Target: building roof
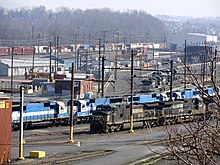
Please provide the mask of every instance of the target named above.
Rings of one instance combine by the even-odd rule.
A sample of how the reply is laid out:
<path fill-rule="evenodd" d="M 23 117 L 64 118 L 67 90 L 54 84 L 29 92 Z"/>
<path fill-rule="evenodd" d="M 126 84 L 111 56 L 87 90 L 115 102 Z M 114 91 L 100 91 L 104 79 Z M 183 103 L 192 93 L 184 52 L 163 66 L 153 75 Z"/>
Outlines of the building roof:
<path fill-rule="evenodd" d="M 13 82 L 22 83 L 32 83 L 33 80 L 23 80 L 13 79 Z M 0 82 L 11 82 L 11 79 L 2 78 L 1 77 Z"/>
<path fill-rule="evenodd" d="M 33 61 L 31 59 L 27 59 L 23 58 L 25 59 L 14 59 L 13 62 L 13 67 L 21 67 L 19 68 L 26 67 L 32 67 L 33 63 Z M 49 66 L 50 64 L 50 60 L 49 59 L 35 58 L 34 63 L 35 68 L 36 67 Z M 0 62 L 5 64 L 9 66 L 10 68 L 11 66 L 11 59 L 0 59 Z M 55 62 L 52 58 L 51 63 L 51 65 L 54 66 L 55 66 Z M 64 66 L 64 64 L 63 63 L 59 63 L 59 62 L 58 60 L 58 65 L 60 66 Z"/>

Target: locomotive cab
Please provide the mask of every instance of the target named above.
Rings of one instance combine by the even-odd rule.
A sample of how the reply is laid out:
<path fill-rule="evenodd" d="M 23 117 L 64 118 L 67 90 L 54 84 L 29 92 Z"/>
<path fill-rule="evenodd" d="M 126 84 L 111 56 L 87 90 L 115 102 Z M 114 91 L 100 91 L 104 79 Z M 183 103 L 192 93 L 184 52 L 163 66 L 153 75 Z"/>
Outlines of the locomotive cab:
<path fill-rule="evenodd" d="M 74 115 L 77 119 L 77 121 L 78 123 L 83 122 L 85 123 L 89 121 L 90 119 L 91 114 L 90 107 L 86 104 L 89 103 L 85 100 L 74 100 L 73 111 L 74 111 Z M 67 104 L 68 111 L 70 114 L 71 106 L 71 99 Z"/>
<path fill-rule="evenodd" d="M 65 102 L 57 101 L 56 104 L 57 108 L 56 106 L 57 113 L 59 117 L 64 117 L 69 116 L 67 112 L 68 112 L 67 109 L 67 108 L 64 103 Z"/>

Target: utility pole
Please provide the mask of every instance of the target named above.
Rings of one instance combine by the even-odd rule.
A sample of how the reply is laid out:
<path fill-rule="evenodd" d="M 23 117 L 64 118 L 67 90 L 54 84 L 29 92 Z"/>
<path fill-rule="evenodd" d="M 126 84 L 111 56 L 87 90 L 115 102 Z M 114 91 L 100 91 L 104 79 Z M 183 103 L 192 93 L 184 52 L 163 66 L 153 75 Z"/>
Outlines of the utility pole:
<path fill-rule="evenodd" d="M 57 67 L 56 72 L 58 69 L 58 63 L 59 65 L 58 61 L 59 49 L 59 36 L 57 36 L 57 43 L 56 41 L 57 45 L 57 49 L 55 50 L 57 50 L 56 57 L 56 69 Z"/>
<path fill-rule="evenodd" d="M 80 61 L 79 57 L 79 53 L 80 49 L 77 49 L 76 64 L 76 70 L 79 70 L 79 61 Z"/>
<path fill-rule="evenodd" d="M 148 51 L 147 38 L 147 33 L 145 33 L 144 45 L 147 47 L 147 54 L 146 52 L 147 59 L 145 56 L 145 60 L 147 60 L 147 68 L 148 66 Z"/>
<path fill-rule="evenodd" d="M 105 53 L 105 40 L 107 31 L 102 31 L 103 33 L 103 56 Z"/>
<path fill-rule="evenodd" d="M 134 58 L 134 52 L 132 48 L 131 53 L 131 95 L 130 110 L 130 133 L 134 133 L 133 126 L 133 98 L 134 84 L 133 86 L 134 82 L 133 84 L 134 72 L 133 74 L 134 70 L 133 66 Z"/>
<path fill-rule="evenodd" d="M 82 44 L 85 44 L 85 32 L 83 32 Z"/>
<path fill-rule="evenodd" d="M 77 27 L 77 39 L 80 44 L 79 35 L 80 37 L 80 29 L 81 28 Z"/>
<path fill-rule="evenodd" d="M 39 56 L 40 52 L 39 54 L 40 48 L 39 49 L 40 44 L 39 42 L 40 38 L 40 33 L 38 33 L 38 58 Z"/>
<path fill-rule="evenodd" d="M 217 79 L 216 75 L 217 69 L 217 46 L 215 49 L 214 59 L 213 63 L 214 65 L 213 69 L 214 71 L 213 75 L 214 73 L 213 79 L 214 77 L 214 81 L 217 85 Z"/>
<path fill-rule="evenodd" d="M 187 74 L 186 61 L 186 52 L 187 52 L 186 48 L 187 50 L 186 45 L 186 38 L 185 40 L 185 46 L 184 53 L 185 51 L 184 58 L 184 89 L 186 89 L 186 78 Z"/>
<path fill-rule="evenodd" d="M 70 106 L 71 104 L 70 119 L 70 136 L 69 143 L 74 143 L 73 134 L 73 123 L 74 117 L 73 119 L 73 114 L 74 108 L 73 110 L 74 104 L 74 63 L 72 63 L 72 69 L 71 84 L 71 102 Z"/>
<path fill-rule="evenodd" d="M 153 58 L 154 68 L 156 69 L 155 61 L 154 52 L 154 43 L 152 44 L 153 48 Z"/>
<path fill-rule="evenodd" d="M 208 75 L 207 67 L 208 63 L 207 65 L 208 61 L 207 59 L 209 52 L 209 46 L 206 45 L 205 55 L 204 60 L 204 75 L 205 73 L 204 78 L 205 81 L 203 82 L 207 81 L 207 73 Z M 212 50 L 210 50 L 211 55 L 212 54 Z"/>
<path fill-rule="evenodd" d="M 51 41 L 50 43 L 50 60 L 49 73 L 49 82 L 52 82 L 52 75 L 51 77 L 52 72 L 51 59 L 52 50 L 51 47 Z"/>
<path fill-rule="evenodd" d="M 104 72 L 105 74 L 104 67 L 104 61 L 105 59 L 103 55 L 102 58 L 102 97 L 104 97 Z"/>
<path fill-rule="evenodd" d="M 76 66 L 77 62 L 76 64 L 77 58 L 77 34 L 74 34 L 75 38 L 75 47 L 74 45 L 75 49 L 75 68 L 77 65 Z"/>
<path fill-rule="evenodd" d="M 117 80 L 117 66 L 118 58 L 117 60 L 118 56 L 118 51 L 119 41 L 119 37 L 120 33 L 121 32 L 117 31 L 117 42 L 116 49 L 115 62 L 115 80 Z"/>
<path fill-rule="evenodd" d="M 32 65 L 32 73 L 34 73 L 34 51 L 35 53 L 34 44 L 34 26 L 32 26 L 32 47 L 33 51 L 32 49 L 33 53 L 32 51 L 33 58 Z"/>
<path fill-rule="evenodd" d="M 173 60 L 171 60 L 170 65 L 171 63 L 170 74 L 170 99 L 168 100 L 172 101 L 172 97 L 173 93 L 172 91 L 173 83 Z"/>
<path fill-rule="evenodd" d="M 164 47 L 166 50 L 166 34 L 164 34 Z"/>
<path fill-rule="evenodd" d="M 98 94 L 100 94 L 100 79 L 101 75 L 100 77 L 101 71 L 101 65 L 100 67 L 101 63 L 100 65 L 101 55 L 101 38 L 99 38 L 99 61 L 98 66 L 99 64 L 98 77 Z"/>
<path fill-rule="evenodd" d="M 131 42 L 132 38 L 131 34 L 130 33 L 129 38 L 130 47 L 131 49 L 131 44 L 132 40 Z"/>
<path fill-rule="evenodd" d="M 11 50 L 11 98 L 13 95 L 13 70 L 14 70 L 13 66 L 14 52 L 14 47 L 12 47 Z"/>
<path fill-rule="evenodd" d="M 126 37 L 124 35 L 124 47 L 123 48 L 125 53 L 126 49 Z"/>
<path fill-rule="evenodd" d="M 55 56 L 54 60 L 55 58 L 54 63 L 55 65 L 54 74 L 56 74 L 56 69 L 57 71 L 56 67 L 56 63 L 57 51 L 57 42 L 56 44 L 57 40 L 57 36 L 54 36 L 54 42 L 55 50 L 55 54 L 54 58 Z"/>
<path fill-rule="evenodd" d="M 88 49 L 85 49 L 86 53 L 86 59 L 85 72 L 88 73 Z"/>
<path fill-rule="evenodd" d="M 91 56 L 90 51 L 91 39 L 91 34 L 89 34 L 89 49 L 88 54 L 90 57 L 91 63 L 92 61 L 92 54 Z"/>
<path fill-rule="evenodd" d="M 206 60 L 206 56 L 208 53 L 207 44 L 205 40 L 205 50 L 203 56 L 203 67 L 202 71 L 203 69 L 202 74 L 202 84 L 204 87 L 205 83 L 205 71 L 206 67 L 205 69 L 206 64 L 205 66 Z"/>

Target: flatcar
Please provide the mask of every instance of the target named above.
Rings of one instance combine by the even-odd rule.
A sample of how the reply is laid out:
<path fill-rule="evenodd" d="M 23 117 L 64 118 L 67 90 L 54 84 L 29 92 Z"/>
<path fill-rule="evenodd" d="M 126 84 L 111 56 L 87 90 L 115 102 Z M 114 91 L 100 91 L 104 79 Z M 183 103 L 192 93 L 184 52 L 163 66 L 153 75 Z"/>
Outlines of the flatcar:
<path fill-rule="evenodd" d="M 205 112 L 205 107 L 203 103 L 199 99 L 195 98 L 173 101 L 160 102 L 144 103 L 145 104 L 135 103 L 133 106 L 133 121 L 134 127 L 158 126 L 166 124 L 170 124 L 196 120 L 202 120 L 206 111 Z M 108 132 L 126 129 L 130 127 L 130 104 L 126 103 L 115 103 L 117 104 L 101 105 L 97 106 L 96 110 L 93 114 L 90 126 L 90 132 Z"/>
<path fill-rule="evenodd" d="M 63 102 L 59 101 L 48 101 L 46 102 L 32 102 L 28 103 L 23 106 L 23 120 L 24 128 L 31 128 L 32 126 L 32 124 L 43 122 L 49 122 L 50 124 L 58 126 L 60 124 L 68 124 L 69 120 L 69 115 L 67 111 L 67 108 Z M 17 130 L 20 123 L 20 105 L 13 105 L 12 110 L 12 129 Z"/>

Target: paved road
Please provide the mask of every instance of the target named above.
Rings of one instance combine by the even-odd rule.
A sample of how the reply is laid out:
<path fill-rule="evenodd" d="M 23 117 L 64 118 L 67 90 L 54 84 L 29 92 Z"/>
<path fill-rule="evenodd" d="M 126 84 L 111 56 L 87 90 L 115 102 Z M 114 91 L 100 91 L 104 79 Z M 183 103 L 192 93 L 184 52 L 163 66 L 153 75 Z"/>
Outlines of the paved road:
<path fill-rule="evenodd" d="M 126 163 L 133 162 L 147 156 L 150 156 L 152 153 L 149 147 L 153 150 L 162 150 L 164 146 L 160 146 L 149 144 L 147 143 L 152 140 L 164 138 L 167 134 L 162 130 L 165 128 L 161 127 L 152 128 L 152 132 L 150 134 L 149 129 L 139 129 L 134 131 L 136 132 L 132 134 L 127 131 L 118 132 L 114 133 L 100 134 L 92 134 L 88 133 L 88 126 L 80 126 L 86 131 L 76 133 L 74 136 L 75 143 L 71 144 L 67 143 L 69 136 L 68 127 L 58 127 L 48 128 L 33 130 L 25 130 L 24 135 L 26 139 L 26 144 L 24 144 L 24 156 L 27 160 L 20 162 L 14 161 L 18 156 L 18 132 L 13 132 L 12 163 L 16 164 L 27 163 L 39 163 L 45 159 L 32 159 L 28 158 L 29 152 L 35 150 L 39 150 L 46 151 L 47 157 L 65 154 L 71 154 L 75 155 L 81 152 L 87 152 L 101 150 L 105 150 L 112 151 L 112 154 L 106 155 L 99 157 L 81 161 L 73 163 L 81 165 L 86 164 L 97 164 L 114 165 Z M 80 147 L 77 146 L 78 142 L 80 142 Z M 53 134 L 54 131 L 57 134 Z"/>

